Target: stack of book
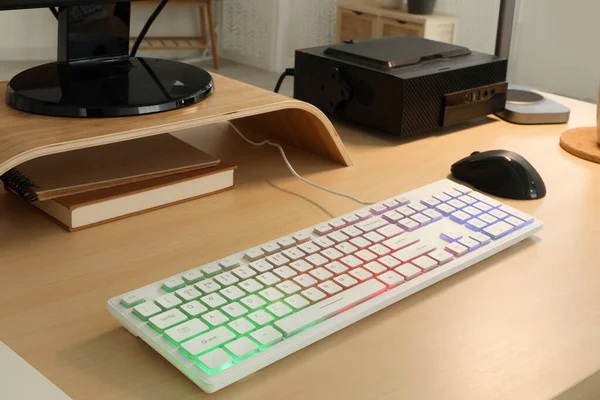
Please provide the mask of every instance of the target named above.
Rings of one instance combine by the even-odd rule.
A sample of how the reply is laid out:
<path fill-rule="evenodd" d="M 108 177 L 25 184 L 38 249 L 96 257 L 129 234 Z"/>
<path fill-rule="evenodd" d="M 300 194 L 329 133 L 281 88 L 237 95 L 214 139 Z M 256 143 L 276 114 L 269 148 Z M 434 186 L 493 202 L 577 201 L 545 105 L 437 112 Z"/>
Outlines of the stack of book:
<path fill-rule="evenodd" d="M 1 176 L 7 191 L 14 193 L 44 212 L 66 229 L 75 231 L 231 189 L 234 183 L 233 177 L 236 166 L 228 164 L 170 135 L 161 135 L 41 157 L 27 162 Z"/>

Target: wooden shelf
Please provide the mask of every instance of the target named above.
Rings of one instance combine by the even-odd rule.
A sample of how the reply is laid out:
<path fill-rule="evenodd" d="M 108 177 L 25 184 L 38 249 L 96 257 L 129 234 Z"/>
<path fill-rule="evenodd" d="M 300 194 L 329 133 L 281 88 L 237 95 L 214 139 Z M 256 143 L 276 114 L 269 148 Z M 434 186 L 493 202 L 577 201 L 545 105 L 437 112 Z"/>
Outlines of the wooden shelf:
<path fill-rule="evenodd" d="M 352 162 L 334 127 L 325 115 L 312 105 L 212 73 L 216 91 L 207 99 L 195 105 L 174 111 L 134 117 L 110 118 L 58 118 L 29 114 L 12 109 L 3 102 L 0 106 L 0 175 L 28 160 L 46 155 L 160 134 L 170 133 L 219 122 L 230 121 L 241 130 L 247 130 L 281 143 L 286 143 L 319 155 L 346 166 L 351 166 Z M 0 90 L 5 91 L 6 82 L 0 84 Z"/>

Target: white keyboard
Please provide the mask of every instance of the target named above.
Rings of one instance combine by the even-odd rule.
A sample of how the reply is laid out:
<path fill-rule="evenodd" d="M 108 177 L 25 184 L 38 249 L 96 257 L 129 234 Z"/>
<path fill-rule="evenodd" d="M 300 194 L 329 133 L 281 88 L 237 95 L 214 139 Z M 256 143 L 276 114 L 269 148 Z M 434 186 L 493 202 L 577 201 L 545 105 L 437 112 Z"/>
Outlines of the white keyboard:
<path fill-rule="evenodd" d="M 544 226 L 541 222 L 526 214 L 448 180 L 443 180 L 320 224 L 176 275 L 109 300 L 108 309 L 121 324 L 152 347 L 206 392 L 212 393 L 381 309 L 472 265 L 534 234 Z"/>

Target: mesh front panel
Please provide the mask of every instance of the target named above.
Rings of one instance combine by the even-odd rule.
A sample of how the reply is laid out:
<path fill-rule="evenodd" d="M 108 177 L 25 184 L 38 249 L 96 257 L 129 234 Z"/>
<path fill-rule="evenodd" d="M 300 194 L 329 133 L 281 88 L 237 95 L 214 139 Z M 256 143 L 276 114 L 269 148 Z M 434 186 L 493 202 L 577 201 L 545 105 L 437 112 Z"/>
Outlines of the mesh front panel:
<path fill-rule="evenodd" d="M 434 74 L 407 80 L 405 84 L 404 97 L 404 117 L 400 136 L 407 136 L 441 126 L 443 111 L 444 95 L 491 84 L 506 81 L 507 65 L 506 60 L 482 65 Z"/>

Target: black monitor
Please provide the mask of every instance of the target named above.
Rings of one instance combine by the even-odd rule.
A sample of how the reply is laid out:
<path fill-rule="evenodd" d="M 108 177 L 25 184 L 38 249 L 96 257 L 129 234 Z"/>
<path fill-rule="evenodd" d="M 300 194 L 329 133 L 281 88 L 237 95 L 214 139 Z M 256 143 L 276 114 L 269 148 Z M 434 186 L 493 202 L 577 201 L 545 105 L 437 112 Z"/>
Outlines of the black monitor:
<path fill-rule="evenodd" d="M 20 73 L 9 82 L 6 93 L 6 102 L 15 109 L 30 113 L 68 117 L 110 117 L 139 115 L 172 110 L 194 104 L 208 97 L 214 91 L 213 80 L 209 73 L 200 68 L 174 61 L 151 58 L 131 57 L 129 53 L 131 1 L 118 0 L 0 0 L 0 10 L 49 7 L 56 11 L 58 22 L 58 53 L 56 62 L 35 67 Z"/>

